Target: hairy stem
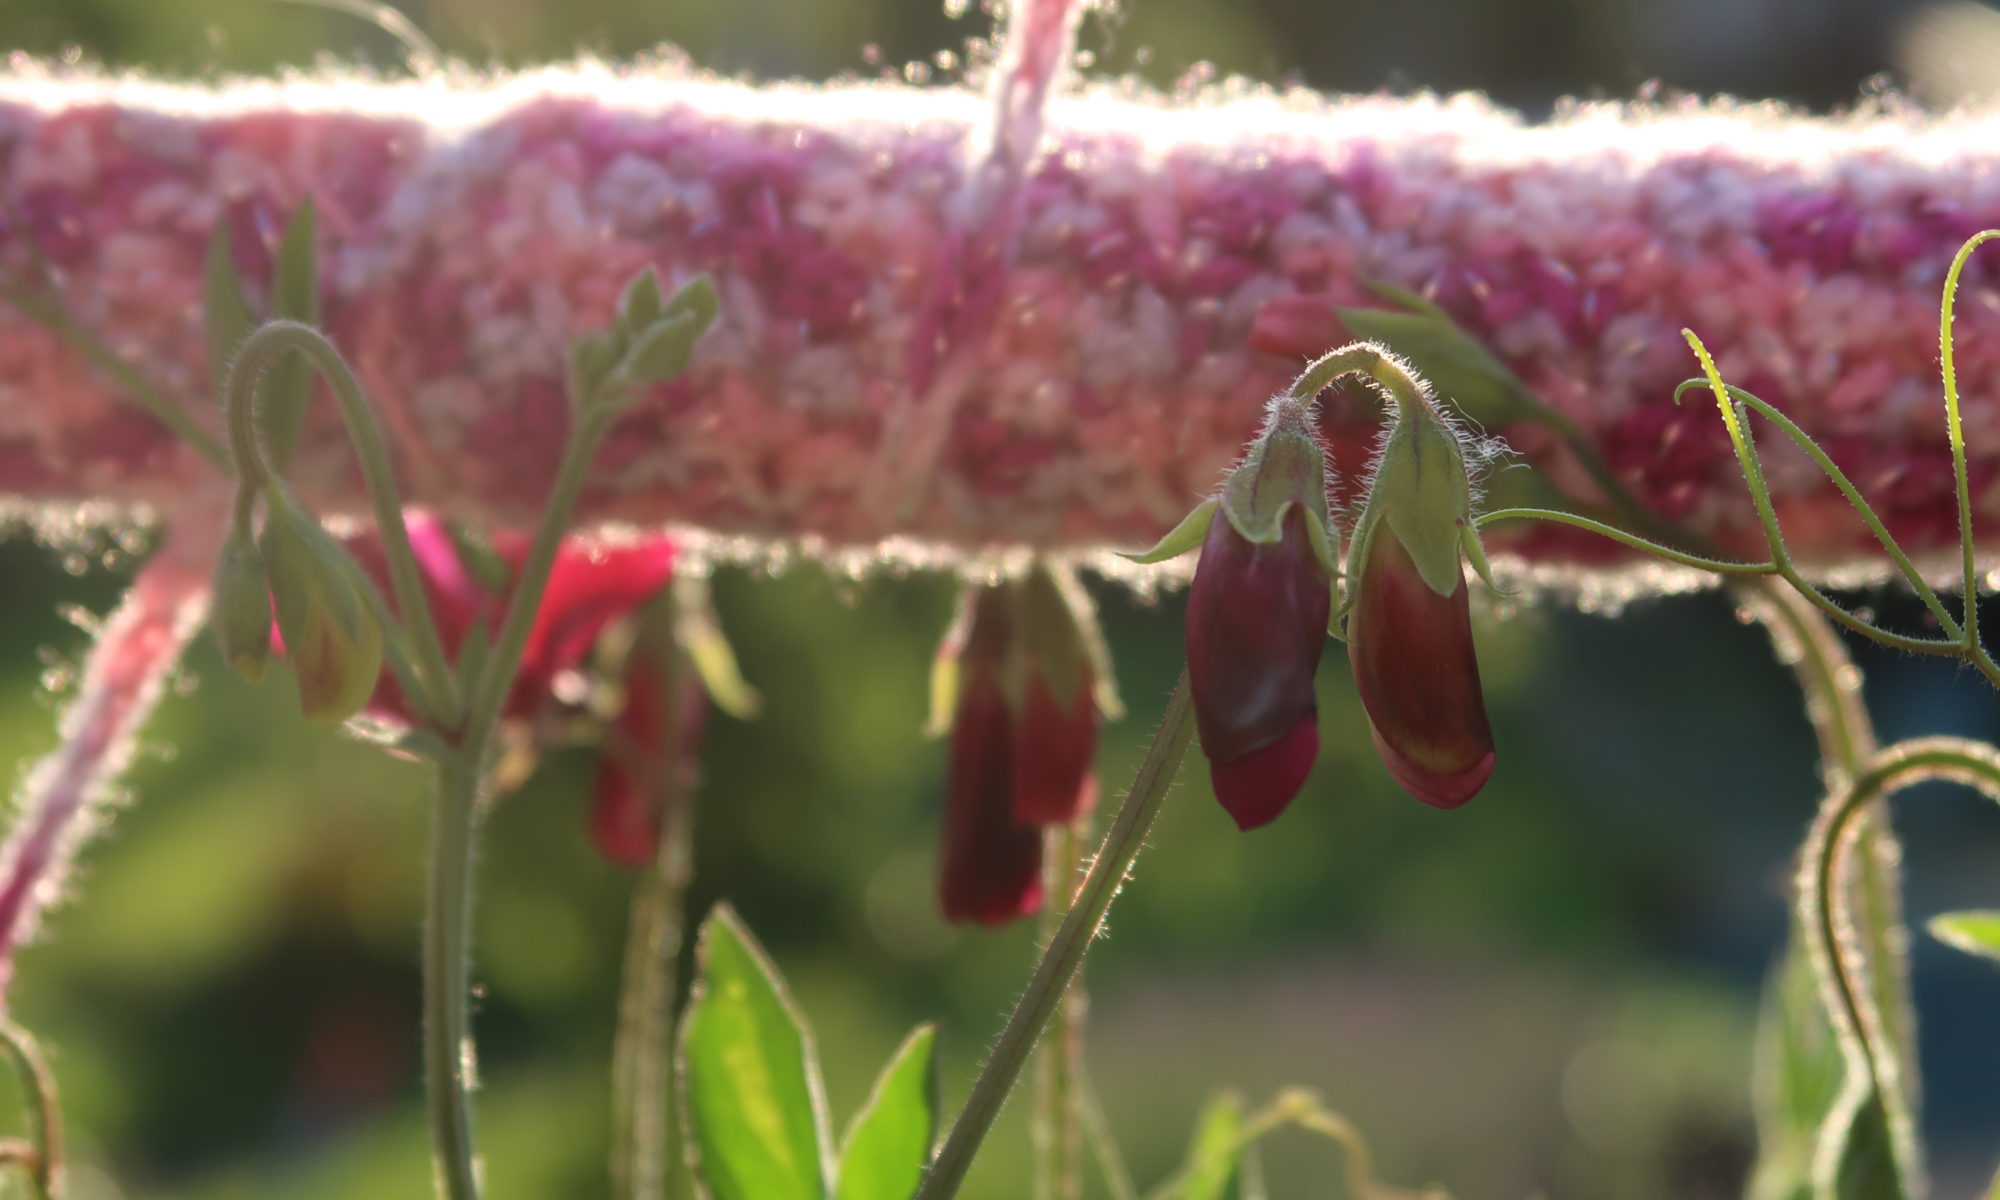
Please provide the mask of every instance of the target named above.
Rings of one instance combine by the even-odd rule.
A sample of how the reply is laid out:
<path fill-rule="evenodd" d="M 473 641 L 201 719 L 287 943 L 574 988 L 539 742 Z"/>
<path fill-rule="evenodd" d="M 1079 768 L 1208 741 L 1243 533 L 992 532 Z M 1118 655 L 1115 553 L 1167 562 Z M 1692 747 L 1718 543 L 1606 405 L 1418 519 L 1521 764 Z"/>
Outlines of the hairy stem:
<path fill-rule="evenodd" d="M 660 840 L 654 859 L 634 893 L 625 952 L 612 1067 L 612 1194 L 622 1200 L 664 1200 L 673 1171 L 676 1124 L 669 1113 L 676 969 L 684 932 L 684 904 L 692 866 L 693 811 L 687 794 L 665 797 Z M 680 729 L 679 688 L 669 687 L 665 722 L 669 730 Z"/>
<path fill-rule="evenodd" d="M 470 1023 L 470 951 L 473 897 L 473 856 L 480 816 L 478 774 L 469 762 L 452 762 L 438 766 L 428 882 L 428 909 L 423 956 L 427 1109 L 433 1146 L 435 1191 L 451 1200 L 474 1200 L 480 1193 L 469 1097 L 476 1084 L 475 1046 Z"/>
<path fill-rule="evenodd" d="M 1192 734 L 1189 684 L 1184 670 L 1168 702 L 1165 713 L 1132 786 L 1104 838 L 1074 903 L 1046 950 L 979 1075 L 945 1143 L 927 1173 L 914 1200 L 944 1200 L 957 1194 L 972 1160 L 1037 1041 L 1079 968 L 1116 894 L 1122 886 L 1180 766 Z"/>
<path fill-rule="evenodd" d="M 66 1191 L 66 1176 L 60 1108 L 53 1075 L 34 1036 L 12 1021 L 0 1017 L 0 1052 L 6 1055 L 18 1078 L 31 1131 L 29 1146 L 32 1156 L 26 1165 L 40 1200 L 61 1200 Z"/>
<path fill-rule="evenodd" d="M 1036 1154 L 1036 1196 L 1043 1200 L 1078 1200 L 1082 1185 L 1080 1130 L 1075 1091 L 1082 1052 L 1087 1000 L 1080 971 L 1057 1010 L 1055 1035 L 1038 1050 L 1036 1101 L 1032 1125 Z M 1044 868 L 1046 905 L 1043 912 L 1043 943 L 1052 943 L 1071 904 L 1083 846 L 1081 820 L 1052 831 Z"/>
<path fill-rule="evenodd" d="M 417 654 L 416 668 L 424 707 L 447 730 L 457 724 L 462 702 L 435 623 L 402 517 L 402 504 L 383 440 L 361 386 L 336 348 L 318 330 L 299 322 L 281 320 L 264 323 L 245 340 L 232 361 L 224 391 L 224 420 L 239 482 L 237 521 L 246 525 L 255 496 L 269 488 L 272 478 L 256 430 L 257 385 L 263 373 L 287 351 L 303 353 L 328 383 L 342 414 L 363 475 L 381 537 L 401 622 L 414 636 Z"/>
<path fill-rule="evenodd" d="M 1814 1163 L 1814 1187 L 1821 1197 L 1833 1196 L 1846 1127 L 1872 1093 L 1883 1097 L 1898 1174 L 1911 1194 L 1922 1193 L 1922 1170 L 1912 1112 L 1895 1101 L 1907 1084 L 1870 984 L 1852 910 L 1854 890 L 1847 881 L 1852 854 L 1877 805 L 1907 785 L 1927 779 L 1945 779 L 1969 785 L 2000 802 L 2000 749 L 1950 736 L 1907 740 L 1869 757 L 1846 787 L 1832 791 L 1814 820 L 1802 853 L 1797 913 L 1806 930 L 1814 971 L 1823 993 L 1835 999 L 1828 1012 L 1849 1064 L 1849 1074 Z"/>

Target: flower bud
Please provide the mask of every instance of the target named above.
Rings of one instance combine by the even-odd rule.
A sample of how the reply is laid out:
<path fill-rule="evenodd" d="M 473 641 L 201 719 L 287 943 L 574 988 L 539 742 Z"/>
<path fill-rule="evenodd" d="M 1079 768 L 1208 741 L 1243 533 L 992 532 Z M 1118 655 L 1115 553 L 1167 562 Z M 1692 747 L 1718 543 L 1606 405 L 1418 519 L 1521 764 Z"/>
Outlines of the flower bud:
<path fill-rule="evenodd" d="M 1087 813 L 1094 804 L 1097 788 L 1093 767 L 1102 716 L 1118 714 L 1119 704 L 1111 683 L 1108 655 L 1087 599 L 1072 576 L 1038 559 L 1013 586 L 1016 652 L 1007 678 L 1013 729 L 1013 813 L 1019 823 L 1034 825 L 1067 825 Z"/>
<path fill-rule="evenodd" d="M 1213 502 L 1198 509 L 1141 561 L 1156 561 L 1191 546 L 1195 536 L 1202 536 L 1202 552 L 1190 589 L 1187 613 L 1188 670 L 1196 723 L 1217 798 L 1244 831 L 1274 820 L 1302 787 L 1318 752 L 1314 679 L 1327 632 L 1336 551 L 1328 517 L 1325 455 L 1310 427 L 1308 402 L 1284 395 L 1272 401 L 1265 427 Z"/>
<path fill-rule="evenodd" d="M 214 572 L 211 623 L 224 663 L 250 683 L 260 682 L 269 659 L 271 646 L 272 602 L 263 562 L 246 531 L 233 528 L 222 546 Z"/>
<path fill-rule="evenodd" d="M 997 927 L 1038 910 L 1042 901 L 1042 832 L 1040 826 L 1017 819 L 1015 804 L 1016 722 L 1007 694 L 1006 673 L 1013 654 L 1014 618 L 1010 584 L 981 585 L 972 591 L 941 656 L 940 679 L 949 679 L 951 740 L 939 882 L 940 907 L 947 920 Z"/>
<path fill-rule="evenodd" d="M 1440 808 L 1458 807 L 1478 792 L 1492 773 L 1494 753 L 1471 632 L 1464 566 L 1467 556 L 1484 575 L 1484 559 L 1471 518 L 1471 488 L 1458 435 L 1424 395 L 1402 400 L 1377 464 L 1350 555 L 1350 588 L 1346 632 L 1353 675 L 1382 761 L 1401 785 L 1420 800 Z"/>
<path fill-rule="evenodd" d="M 384 631 L 360 569 L 313 519 L 288 499 L 270 506 L 260 544 L 287 658 L 296 671 L 302 709 L 308 718 L 337 724 L 358 712 L 374 691 L 382 666 Z"/>

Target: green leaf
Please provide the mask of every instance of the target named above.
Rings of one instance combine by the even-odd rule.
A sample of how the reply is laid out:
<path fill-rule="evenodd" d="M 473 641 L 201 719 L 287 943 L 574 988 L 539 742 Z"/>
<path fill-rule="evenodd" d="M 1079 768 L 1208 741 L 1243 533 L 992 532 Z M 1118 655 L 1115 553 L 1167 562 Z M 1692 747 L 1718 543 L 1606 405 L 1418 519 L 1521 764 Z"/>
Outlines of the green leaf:
<path fill-rule="evenodd" d="M 237 349 L 258 321 L 245 296 L 235 267 L 232 241 L 226 218 L 218 218 L 209 245 L 204 272 L 204 327 L 208 348 L 210 373 L 218 395 L 225 384 L 229 365 Z"/>
<path fill-rule="evenodd" d="M 1972 910 L 1939 915 L 1928 922 L 1927 928 L 1933 937 L 1957 950 L 2000 962 L 2000 911 L 1986 910 Z"/>
<path fill-rule="evenodd" d="M 272 286 L 272 316 L 316 326 L 319 317 L 316 257 L 316 215 L 310 196 L 297 208 L 279 244 Z M 302 354 L 286 354 L 271 366 L 264 381 L 265 396 L 259 410 L 261 433 L 276 470 L 283 471 L 296 449 L 314 379 L 314 368 Z"/>
<path fill-rule="evenodd" d="M 704 923 L 697 948 L 698 973 L 680 1038 L 683 1114 L 691 1165 L 706 1195 L 718 1200 L 825 1200 L 830 1191 L 823 1092 L 808 1033 L 774 966 L 732 909 L 719 903 Z"/>
<path fill-rule="evenodd" d="M 938 1083 L 935 1062 L 935 1027 L 927 1024 L 913 1031 L 880 1074 L 870 1096 L 847 1131 L 839 1169 L 837 1200 L 906 1200 L 916 1192 L 930 1156 L 938 1109 Z"/>
<path fill-rule="evenodd" d="M 1218 506 L 1218 500 L 1211 498 L 1200 503 L 1172 530 L 1165 535 L 1149 550 L 1135 554 L 1119 552 L 1120 556 L 1138 564 L 1149 564 L 1165 561 L 1185 553 L 1202 544 Z"/>
<path fill-rule="evenodd" d="M 1795 943 L 1767 982 L 1757 1037 L 1752 1099 L 1759 1143 L 1747 1194 L 1748 1200 L 1816 1200 L 1815 1177 L 1830 1168 L 1836 1200 L 1884 1200 L 1904 1194 L 1892 1151 L 1886 1108 L 1872 1091 L 1857 1101 L 1841 1102 L 1848 1066 L 1823 1010 L 1807 956 Z"/>
<path fill-rule="evenodd" d="M 1224 1091 L 1211 1099 L 1198 1118 L 1188 1157 L 1182 1171 L 1177 1200 L 1224 1200 L 1231 1180 L 1238 1172 L 1243 1145 L 1243 1104 L 1240 1096 Z"/>

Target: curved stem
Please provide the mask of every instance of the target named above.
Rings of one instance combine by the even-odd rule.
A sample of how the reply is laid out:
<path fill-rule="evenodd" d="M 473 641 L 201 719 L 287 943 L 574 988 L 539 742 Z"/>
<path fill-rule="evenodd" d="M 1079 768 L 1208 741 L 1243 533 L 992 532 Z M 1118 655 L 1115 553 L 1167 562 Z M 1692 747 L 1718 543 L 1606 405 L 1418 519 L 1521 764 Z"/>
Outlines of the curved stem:
<path fill-rule="evenodd" d="M 1949 612 L 1857 488 L 1824 450 L 1801 428 L 1780 410 L 1752 394 L 1732 385 L 1720 384 L 1731 399 L 1754 409 L 1773 423 L 1807 454 L 1849 502 L 1922 600 L 1950 639 L 1963 640 L 1961 624 Z M 1710 380 L 1687 380 L 1676 388 L 1674 395 L 1676 402 L 1688 389 L 1713 386 Z"/>
<path fill-rule="evenodd" d="M 428 907 L 423 956 L 427 1106 L 433 1149 L 436 1192 L 450 1200 L 476 1200 L 480 1193 L 469 1097 L 476 1083 L 475 1046 L 470 1027 L 470 950 L 473 897 L 473 854 L 479 821 L 478 776 L 470 763 L 456 762 L 439 765 L 428 877 Z"/>
<path fill-rule="evenodd" d="M 402 624 L 413 633 L 425 707 L 446 730 L 456 726 L 462 712 L 457 679 L 451 670 L 429 605 L 402 516 L 402 505 L 381 435 L 359 384 L 334 345 L 312 327 L 298 322 L 281 320 L 260 325 L 243 343 L 232 361 L 224 391 L 224 418 L 231 452 L 237 465 L 239 488 L 237 520 L 247 521 L 247 507 L 256 493 L 265 491 L 273 482 L 256 431 L 257 384 L 265 370 L 287 351 L 303 353 L 326 380 L 341 411 L 371 499 Z"/>
<path fill-rule="evenodd" d="M 1043 956 L 980 1073 L 943 1147 L 934 1159 L 914 1200 L 942 1200 L 956 1195 L 975 1154 L 1093 940 L 1112 901 L 1125 879 L 1179 767 L 1192 735 L 1189 684 L 1184 670 L 1133 784 L 1105 836 L 1074 903 Z"/>
<path fill-rule="evenodd" d="M 1820 1195 L 1831 1197 L 1846 1127 L 1871 1092 L 1886 1097 L 1904 1094 L 1898 1056 L 1885 1045 L 1889 1034 L 1857 960 L 1850 888 L 1843 883 L 1847 860 L 1875 804 L 1912 783 L 1934 778 L 1962 782 L 2000 803 L 2000 749 L 1959 738 L 1929 737 L 1902 742 L 1873 755 L 1845 788 L 1834 791 L 1817 814 L 1803 850 L 1798 893 L 1798 915 L 1808 934 L 1810 957 L 1823 994 L 1836 998 L 1828 1013 L 1849 1064 L 1849 1076 L 1814 1165 L 1815 1186 Z M 1907 1106 L 1885 1100 L 1899 1178 L 1913 1184 L 1922 1177 L 1915 1132 Z"/>
<path fill-rule="evenodd" d="M 2000 230 L 1987 230 L 1974 235 L 1957 252 L 1947 273 L 1940 312 L 1940 346 L 1942 378 L 1946 404 L 1948 435 L 1953 462 L 1958 510 L 1963 576 L 1963 622 L 1968 645 L 1978 645 L 1977 582 L 1974 539 L 1965 446 L 1957 389 L 1952 327 L 1956 297 L 1962 272 L 1971 255 L 1984 243 L 2000 235 Z"/>
<path fill-rule="evenodd" d="M 54 1077 L 34 1036 L 11 1020 L 0 1017 L 0 1053 L 5 1053 L 19 1080 L 30 1129 L 28 1171 L 41 1200 L 61 1200 L 67 1190 L 61 1116 Z"/>
<path fill-rule="evenodd" d="M 1501 520 L 1532 519 L 1565 524 L 1595 533 L 1670 562 L 1720 574 L 1751 575 L 1768 575 L 1778 572 L 1778 564 L 1770 560 L 1757 563 L 1733 562 L 1679 551 L 1589 517 L 1560 510 L 1524 507 L 1489 510 L 1477 516 L 1473 524 L 1479 528 Z"/>

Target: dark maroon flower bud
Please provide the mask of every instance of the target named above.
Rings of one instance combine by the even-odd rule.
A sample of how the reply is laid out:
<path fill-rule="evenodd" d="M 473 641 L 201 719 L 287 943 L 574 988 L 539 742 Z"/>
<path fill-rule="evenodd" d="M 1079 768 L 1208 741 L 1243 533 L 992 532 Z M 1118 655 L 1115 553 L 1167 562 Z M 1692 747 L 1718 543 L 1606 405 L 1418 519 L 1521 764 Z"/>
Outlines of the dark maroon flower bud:
<path fill-rule="evenodd" d="M 1327 635 L 1336 549 L 1328 517 L 1325 455 L 1309 424 L 1309 402 L 1287 395 L 1272 401 L 1263 430 L 1214 500 L 1206 503 L 1139 561 L 1157 561 L 1202 543 L 1202 554 L 1191 585 L 1187 613 L 1188 668 L 1196 723 L 1217 798 L 1244 831 L 1273 820 L 1300 791 L 1317 755 L 1316 701 L 1313 680 Z"/>
<path fill-rule="evenodd" d="M 1106 650 L 1088 599 L 1071 573 L 1038 559 L 1011 586 L 1014 634 L 1003 679 L 1014 725 L 1013 810 L 1018 822 L 1042 826 L 1070 824 L 1090 811 L 1098 791 L 1093 767 L 1102 717 L 1119 713 Z"/>
<path fill-rule="evenodd" d="M 1464 565 L 1468 558 L 1483 577 L 1488 571 L 1471 514 L 1471 487 L 1459 434 L 1420 389 L 1393 390 L 1392 426 L 1373 472 L 1368 498 L 1350 551 L 1346 632 L 1353 675 L 1382 761 L 1401 785 L 1420 800 L 1440 808 L 1458 807 L 1479 792 L 1492 772 L 1494 753 L 1471 631 Z"/>
<path fill-rule="evenodd" d="M 673 671 L 663 671 L 648 647 L 634 650 L 625 670 L 622 703 L 606 734 L 594 786 L 590 829 L 593 846 L 608 860 L 620 866 L 642 867 L 654 858 L 668 806 L 688 803 L 697 749 L 706 720 L 707 695 L 688 664 L 675 662 Z"/>
<path fill-rule="evenodd" d="M 1017 819 L 1015 811 L 1015 719 L 1007 695 L 1006 672 L 1014 651 L 1014 616 L 1009 584 L 977 586 L 946 647 L 955 664 L 950 749 L 939 888 L 940 909 L 947 920 L 997 927 L 1038 910 L 1042 901 L 1042 829 Z"/>

